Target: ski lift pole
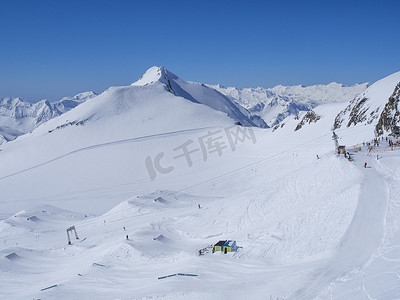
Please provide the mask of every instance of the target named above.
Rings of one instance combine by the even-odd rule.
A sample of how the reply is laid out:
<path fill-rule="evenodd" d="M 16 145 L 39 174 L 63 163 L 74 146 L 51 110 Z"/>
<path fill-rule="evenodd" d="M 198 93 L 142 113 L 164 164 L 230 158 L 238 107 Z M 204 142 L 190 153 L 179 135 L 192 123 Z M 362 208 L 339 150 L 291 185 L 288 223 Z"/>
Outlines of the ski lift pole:
<path fill-rule="evenodd" d="M 69 233 L 69 232 L 68 228 L 66 232 L 67 232 L 68 245 L 71 245 L 72 244 Z"/>
<path fill-rule="evenodd" d="M 332 139 L 334 140 L 335 146 L 335 151 L 338 155 L 338 146 L 339 148 L 338 140 L 339 138 L 337 134 L 333 131 Z"/>
<path fill-rule="evenodd" d="M 75 234 L 76 239 L 80 239 L 79 238 L 77 234 L 77 230 L 76 232 L 75 226 L 73 226 L 73 230 Z"/>

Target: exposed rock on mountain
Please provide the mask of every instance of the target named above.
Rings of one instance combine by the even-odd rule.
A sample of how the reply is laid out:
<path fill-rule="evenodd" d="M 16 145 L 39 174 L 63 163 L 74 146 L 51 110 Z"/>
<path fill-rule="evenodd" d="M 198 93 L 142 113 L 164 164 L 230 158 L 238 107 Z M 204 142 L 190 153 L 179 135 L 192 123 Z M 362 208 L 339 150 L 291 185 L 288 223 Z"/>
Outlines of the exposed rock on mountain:
<path fill-rule="evenodd" d="M 301 129 L 304 124 L 316 123 L 317 121 L 321 119 L 321 116 L 317 114 L 312 110 L 310 110 L 305 114 L 300 123 L 296 126 L 295 131 Z"/>
<path fill-rule="evenodd" d="M 372 85 L 364 92 L 349 102 L 348 106 L 337 115 L 333 125 L 333 130 L 344 126 L 347 127 L 372 124 L 376 125 L 376 133 L 380 135 L 385 133 L 390 133 L 391 129 L 399 120 L 399 110 L 398 106 L 400 75 L 400 71 L 378 81 Z"/>
<path fill-rule="evenodd" d="M 399 104 L 400 100 L 400 82 L 396 87 L 393 93 L 386 104 L 381 114 L 376 127 L 376 132 L 380 135 L 384 134 L 385 130 L 387 132 L 393 131 L 394 127 L 400 125 L 400 108 Z"/>

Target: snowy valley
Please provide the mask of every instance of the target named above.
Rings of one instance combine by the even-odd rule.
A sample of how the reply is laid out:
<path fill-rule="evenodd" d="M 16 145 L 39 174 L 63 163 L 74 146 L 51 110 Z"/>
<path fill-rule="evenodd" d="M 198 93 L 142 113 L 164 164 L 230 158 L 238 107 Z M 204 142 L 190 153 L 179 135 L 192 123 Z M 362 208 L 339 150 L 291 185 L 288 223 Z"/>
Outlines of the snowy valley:
<path fill-rule="evenodd" d="M 400 71 L 372 84 L 358 84 L 348 87 L 334 83 L 327 85 L 246 89 L 228 88 L 185 81 L 163 67 L 152 67 L 133 85 L 111 87 L 98 95 L 91 93 L 54 103 L 27 104 L 17 99 L 3 99 L 0 106 L 0 134 L 6 142 L 0 144 L 0 299 L 378 299 L 400 299 L 400 147 L 388 143 L 399 141 L 391 134 L 399 119 L 399 95 Z M 235 240 L 239 249 L 230 253 L 199 251 L 225 240 Z M 332 138 L 333 128 L 351 156 L 337 155 Z M 72 225 L 76 229 L 77 237 L 70 231 L 71 245 L 66 232 Z"/>

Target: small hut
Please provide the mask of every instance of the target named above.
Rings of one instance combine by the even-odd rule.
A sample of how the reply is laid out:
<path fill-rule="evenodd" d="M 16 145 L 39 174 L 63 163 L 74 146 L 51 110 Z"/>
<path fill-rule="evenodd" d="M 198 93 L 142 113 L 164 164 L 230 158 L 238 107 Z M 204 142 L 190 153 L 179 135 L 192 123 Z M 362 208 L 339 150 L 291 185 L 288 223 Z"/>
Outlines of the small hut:
<path fill-rule="evenodd" d="M 227 242 L 225 239 L 224 241 L 220 241 L 214 245 L 213 252 L 222 251 L 222 249 L 223 245 Z"/>
<path fill-rule="evenodd" d="M 223 240 L 225 241 L 220 241 L 216 244 L 214 245 L 213 252 L 221 251 L 225 254 L 229 252 L 236 252 L 238 248 L 236 242 L 237 241 L 229 240 Z"/>

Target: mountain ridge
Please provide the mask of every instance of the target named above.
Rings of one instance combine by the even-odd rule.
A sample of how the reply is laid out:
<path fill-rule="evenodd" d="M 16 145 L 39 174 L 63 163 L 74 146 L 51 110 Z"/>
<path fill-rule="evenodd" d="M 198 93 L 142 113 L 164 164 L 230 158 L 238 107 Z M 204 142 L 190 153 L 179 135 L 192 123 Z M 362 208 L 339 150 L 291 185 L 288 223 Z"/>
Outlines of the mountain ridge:
<path fill-rule="evenodd" d="M 369 83 L 365 83 L 348 86 L 334 82 L 324 85 L 298 86 L 285 86 L 279 85 L 268 89 L 260 87 L 254 88 L 247 88 L 225 87 L 218 85 L 203 84 L 184 80 L 164 67 L 152 66 L 140 78 L 127 87 L 137 87 L 160 86 L 168 92 L 178 97 L 184 98 L 194 103 L 206 105 L 215 110 L 225 113 L 239 124 L 246 126 L 254 126 L 263 128 L 275 127 L 289 116 L 295 116 L 300 112 L 310 111 L 320 104 L 349 101 L 369 87 Z M 99 96 L 92 92 L 84 92 L 71 97 L 65 97 L 55 103 L 44 100 L 32 104 L 17 97 L 15 98 L 7 97 L 0 100 L 0 143 L 12 140 L 18 136 L 29 132 L 38 126 L 77 107 L 88 99 Z"/>
<path fill-rule="evenodd" d="M 131 86 L 146 86 L 156 84 L 163 84 L 167 91 L 177 96 L 182 97 L 195 103 L 203 104 L 217 110 L 225 113 L 232 118 L 246 126 L 267 127 L 261 118 L 253 115 L 245 108 L 230 99 L 218 91 L 209 87 L 205 84 L 187 81 L 182 79 L 162 66 L 161 67 L 153 66 L 146 71 L 139 80 L 131 84 Z"/>
<path fill-rule="evenodd" d="M 254 114 L 260 116 L 271 128 L 280 123 L 287 117 L 296 115 L 302 111 L 308 111 L 321 104 L 337 102 L 343 102 L 351 100 L 368 87 L 369 83 L 356 84 L 351 86 L 347 86 L 334 82 L 325 85 L 299 86 L 285 86 L 279 85 L 272 88 L 264 88 L 260 87 L 254 88 L 246 88 L 224 87 L 220 85 L 207 85 L 215 89 L 229 97 L 247 109 Z"/>
<path fill-rule="evenodd" d="M 0 143 L 11 141 L 19 136 L 31 131 L 31 130 L 53 118 L 58 116 L 74 108 L 87 100 L 96 96 L 94 92 L 89 91 L 89 92 L 80 93 L 72 97 L 65 97 L 58 101 L 50 102 L 45 99 L 35 103 L 31 103 L 18 97 L 7 97 L 0 99 Z"/>

